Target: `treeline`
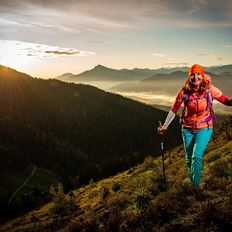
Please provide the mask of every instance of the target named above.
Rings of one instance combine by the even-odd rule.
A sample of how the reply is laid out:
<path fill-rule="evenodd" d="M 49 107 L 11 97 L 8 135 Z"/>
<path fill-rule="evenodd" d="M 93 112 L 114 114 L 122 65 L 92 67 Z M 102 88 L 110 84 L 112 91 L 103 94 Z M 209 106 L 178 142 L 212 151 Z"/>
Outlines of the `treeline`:
<path fill-rule="evenodd" d="M 0 186 L 3 190 L 1 205 L 4 206 L 12 190 L 9 181 L 11 175 L 25 169 L 32 163 L 37 166 L 50 170 L 58 175 L 66 191 L 88 183 L 90 179 L 95 181 L 101 178 L 109 176 L 126 169 L 144 160 L 146 155 L 159 155 L 159 140 L 155 132 L 157 120 L 164 120 L 166 113 L 143 104 L 115 94 L 111 94 L 90 86 L 64 83 L 57 80 L 45 80 L 33 78 L 25 74 L 0 66 Z M 170 129 L 169 133 L 176 136 L 169 136 L 166 142 L 167 148 L 175 147 L 180 142 L 180 138 L 177 121 Z"/>

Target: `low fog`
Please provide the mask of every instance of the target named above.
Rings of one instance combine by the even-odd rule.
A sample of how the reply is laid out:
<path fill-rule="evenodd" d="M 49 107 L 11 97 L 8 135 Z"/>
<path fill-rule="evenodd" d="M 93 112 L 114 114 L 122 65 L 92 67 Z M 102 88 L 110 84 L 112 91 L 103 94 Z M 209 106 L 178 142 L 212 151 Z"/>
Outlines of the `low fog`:
<path fill-rule="evenodd" d="M 155 81 L 143 81 L 131 82 L 97 81 L 81 82 L 84 84 L 92 85 L 106 91 L 116 93 L 134 100 L 142 102 L 164 110 L 168 111 L 172 105 L 175 99 L 175 97 L 178 91 L 184 84 L 186 80 L 157 80 Z M 213 80 L 213 84 L 217 87 L 224 92 L 225 95 L 232 97 L 231 94 L 232 84 L 232 80 L 229 79 L 225 80 L 221 80 L 215 79 L 217 80 Z M 220 103 L 216 100 L 214 100 L 214 107 L 215 113 L 220 114 L 232 115 L 232 111 L 230 107 L 227 107 Z"/>

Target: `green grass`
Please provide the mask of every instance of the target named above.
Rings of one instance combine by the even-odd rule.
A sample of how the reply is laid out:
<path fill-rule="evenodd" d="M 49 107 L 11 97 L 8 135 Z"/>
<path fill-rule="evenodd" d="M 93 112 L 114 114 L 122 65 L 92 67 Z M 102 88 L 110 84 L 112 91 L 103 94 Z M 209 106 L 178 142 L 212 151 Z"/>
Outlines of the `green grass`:
<path fill-rule="evenodd" d="M 224 131 L 213 138 L 203 158 L 203 166 L 201 186 L 201 190 L 197 195 L 189 184 L 187 169 L 185 165 L 183 146 L 179 146 L 165 154 L 165 160 L 167 183 L 167 191 L 162 191 L 162 164 L 161 157 L 155 158 L 151 157 L 147 157 L 143 163 L 128 170 L 106 179 L 88 185 L 63 196 L 59 204 L 63 204 L 62 207 L 66 207 L 65 202 L 72 196 L 74 200 L 75 209 L 71 208 L 68 215 L 54 215 L 53 208 L 57 206 L 57 202 L 52 202 L 17 219 L 11 221 L 0 227 L 1 231 L 117 231 L 161 231 L 165 232 L 172 231 L 225 231 L 232 226 L 232 140 L 227 136 L 228 132 L 222 130 L 219 125 L 218 130 Z M 229 125 L 226 130 L 230 130 Z"/>

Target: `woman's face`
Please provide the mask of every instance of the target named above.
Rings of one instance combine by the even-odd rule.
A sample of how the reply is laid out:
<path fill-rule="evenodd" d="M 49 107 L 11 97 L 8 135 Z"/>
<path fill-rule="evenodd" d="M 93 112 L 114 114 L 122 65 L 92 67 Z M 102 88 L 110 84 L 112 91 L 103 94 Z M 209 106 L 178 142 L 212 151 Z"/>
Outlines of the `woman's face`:
<path fill-rule="evenodd" d="M 189 79 L 192 84 L 196 86 L 200 85 L 203 79 L 203 78 L 202 74 L 198 73 L 194 73 L 190 75 Z"/>

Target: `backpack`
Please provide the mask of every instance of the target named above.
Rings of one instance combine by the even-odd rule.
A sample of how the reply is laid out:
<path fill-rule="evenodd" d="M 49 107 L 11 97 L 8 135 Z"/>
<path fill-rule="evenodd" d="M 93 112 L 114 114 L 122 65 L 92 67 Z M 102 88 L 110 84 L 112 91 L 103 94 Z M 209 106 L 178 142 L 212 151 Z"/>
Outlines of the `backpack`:
<path fill-rule="evenodd" d="M 185 119 L 184 118 L 186 110 L 187 105 L 189 101 L 196 100 L 198 101 L 199 100 L 203 98 L 206 98 L 207 100 L 207 108 L 211 109 L 209 115 L 204 118 L 204 120 L 202 120 L 194 125 L 197 126 L 203 123 L 208 123 L 212 118 L 214 122 L 216 122 L 216 118 L 214 113 L 212 101 L 212 97 L 210 89 L 208 89 L 205 91 L 205 95 L 199 98 L 191 98 L 190 100 L 190 97 L 188 93 L 184 92 L 183 103 L 184 101 L 184 108 L 182 112 L 182 114 L 180 118 L 180 123 L 183 124 L 185 123 Z"/>

